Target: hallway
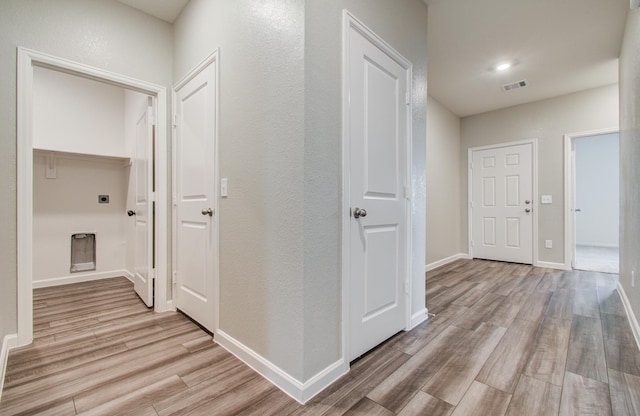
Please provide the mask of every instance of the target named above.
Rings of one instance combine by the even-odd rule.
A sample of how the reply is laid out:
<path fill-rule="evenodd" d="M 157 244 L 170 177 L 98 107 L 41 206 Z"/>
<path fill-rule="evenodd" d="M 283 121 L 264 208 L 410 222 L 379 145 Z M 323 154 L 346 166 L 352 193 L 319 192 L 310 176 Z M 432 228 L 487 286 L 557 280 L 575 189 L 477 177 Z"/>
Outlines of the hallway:
<path fill-rule="evenodd" d="M 427 273 L 427 304 L 434 317 L 411 331 L 399 334 L 353 363 L 350 372 L 303 407 L 210 340 L 210 336 L 179 313 L 156 314 L 141 303 L 127 280 L 122 278 L 35 290 L 34 295 L 36 342 L 31 346 L 11 351 L 0 409 L 2 415 L 31 414 L 240 415 L 319 415 L 328 414 L 395 415 L 563 415 L 593 413 L 601 415 L 633 415 L 640 410 L 640 357 L 615 286 L 614 275 L 588 272 L 565 272 L 522 265 L 478 260 L 460 260 Z"/>

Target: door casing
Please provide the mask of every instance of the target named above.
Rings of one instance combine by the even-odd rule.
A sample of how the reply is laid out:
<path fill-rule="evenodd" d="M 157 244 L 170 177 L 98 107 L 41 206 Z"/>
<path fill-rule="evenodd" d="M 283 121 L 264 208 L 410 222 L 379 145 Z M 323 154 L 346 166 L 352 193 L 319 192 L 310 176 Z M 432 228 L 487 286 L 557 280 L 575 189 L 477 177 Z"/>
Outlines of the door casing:
<path fill-rule="evenodd" d="M 156 213 L 155 218 L 156 234 L 155 238 L 156 272 L 157 273 L 155 310 L 159 312 L 173 309 L 167 297 L 167 278 L 168 220 L 167 167 L 166 88 L 164 87 L 98 68 L 25 48 L 17 47 L 17 227 L 17 278 L 18 346 L 28 345 L 33 339 L 33 289 L 32 285 L 33 239 L 33 97 L 33 66 L 40 66 L 107 83 L 143 93 L 153 97 L 156 103 L 157 113 L 156 179 Z"/>
<path fill-rule="evenodd" d="M 473 187 L 473 179 L 472 164 L 474 151 L 495 149 L 500 148 L 526 144 L 532 144 L 532 204 L 533 212 L 532 247 L 533 251 L 532 256 L 532 265 L 537 266 L 539 261 L 538 258 L 538 212 L 539 208 L 538 199 L 538 163 L 537 140 L 538 139 L 534 138 L 529 140 L 510 142 L 470 148 L 468 150 L 468 202 L 467 206 L 468 218 L 468 251 L 470 258 L 473 258 L 473 249 L 472 245 L 473 235 L 472 209 Z"/>
<path fill-rule="evenodd" d="M 412 104 L 410 95 L 412 79 L 412 64 L 403 57 L 392 47 L 349 12 L 345 9 L 343 13 L 342 52 L 343 65 L 342 70 L 342 183 L 341 191 L 342 206 L 342 258 L 341 301 L 342 311 L 342 321 L 341 325 L 343 370 L 348 371 L 350 364 L 348 358 L 350 354 L 350 315 L 349 310 L 351 296 L 349 288 L 350 282 L 351 257 L 350 248 L 350 223 L 352 219 L 350 213 L 350 155 L 349 96 L 350 92 L 349 77 L 349 35 L 350 29 L 354 29 L 407 70 L 407 95 L 406 143 L 406 177 L 411 184 L 412 172 Z M 406 252 L 404 256 L 406 263 L 406 278 L 405 282 L 406 310 L 405 330 L 409 330 L 411 326 L 412 273 L 411 255 L 412 251 L 412 229 L 411 194 L 410 185 L 407 185 L 406 194 L 407 201 L 406 220 L 407 233 L 406 238 Z"/>

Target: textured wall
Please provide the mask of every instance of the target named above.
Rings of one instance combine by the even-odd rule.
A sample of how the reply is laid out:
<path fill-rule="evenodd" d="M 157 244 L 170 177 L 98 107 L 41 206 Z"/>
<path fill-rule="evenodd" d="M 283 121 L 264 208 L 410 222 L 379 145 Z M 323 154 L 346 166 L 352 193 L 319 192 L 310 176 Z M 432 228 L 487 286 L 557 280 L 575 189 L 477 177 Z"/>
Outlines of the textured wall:
<path fill-rule="evenodd" d="M 552 195 L 553 203 L 549 205 L 539 205 L 539 199 L 533 207 L 538 210 L 539 260 L 545 262 L 564 263 L 564 245 L 563 134 L 583 132 L 614 127 L 618 126 L 618 85 L 611 85 L 540 101 L 462 118 L 461 123 L 461 161 L 466 162 L 469 147 L 473 147 L 538 138 L 538 195 Z M 468 224 L 467 210 L 468 202 L 467 185 L 468 172 L 467 163 L 461 163 L 461 177 L 463 186 L 461 198 L 461 230 L 463 248 L 468 246 L 467 228 Z M 548 239 L 553 240 L 553 249 L 544 249 L 544 242 Z"/>
<path fill-rule="evenodd" d="M 341 253 L 341 127 L 342 12 L 345 8 L 405 57 L 413 63 L 412 97 L 413 103 L 413 140 L 412 183 L 413 239 L 412 270 L 413 288 L 412 311 L 416 312 L 424 308 L 425 198 L 426 181 L 425 176 L 426 134 L 427 8 L 421 0 L 328 0 L 310 0 L 306 2 L 305 43 L 305 192 L 304 196 L 305 222 L 305 273 L 304 304 L 305 380 L 339 357 L 341 309 L 340 301 L 341 279 L 340 261 Z"/>
<path fill-rule="evenodd" d="M 620 59 L 620 125 L 621 177 L 620 256 L 620 281 L 630 302 L 636 317 L 640 317 L 640 184 L 640 9 L 634 9 L 629 12 Z M 631 273 L 635 273 L 636 285 L 632 288 L 631 281 Z"/>
<path fill-rule="evenodd" d="M 229 180 L 229 196 L 220 200 L 220 329 L 233 337 L 298 379 L 302 378 L 303 205 L 304 29 L 304 2 L 289 0 L 235 0 L 192 0 L 175 23 L 174 38 L 174 81 L 178 81 L 217 47 L 220 52 L 220 86 L 219 129 L 220 175 Z"/>
<path fill-rule="evenodd" d="M 427 145 L 426 156 L 427 160 L 426 215 L 427 232 L 426 245 L 426 265 L 466 251 L 466 246 L 463 250 L 460 241 L 460 192 L 461 188 L 460 177 L 460 118 L 448 110 L 432 97 L 428 97 L 427 106 Z"/>
<path fill-rule="evenodd" d="M 3 193 L 0 203 L 0 233 L 4 236 L 0 241 L 0 291 L 2 298 L 0 305 L 0 337 L 17 331 L 16 265 L 16 47 L 22 46 L 169 87 L 171 83 L 171 26 L 112 0 L 3 0 L 0 4 L 0 60 L 2 67 L 0 74 L 0 157 L 0 187 Z"/>
<path fill-rule="evenodd" d="M 132 227 L 133 221 L 124 214 L 126 210 L 128 169 L 123 168 L 122 162 L 100 158 L 74 159 L 59 157 L 57 161 L 57 179 L 45 179 L 46 156 L 35 156 L 34 161 L 33 240 L 33 282 L 79 275 L 70 272 L 71 234 L 86 232 L 96 232 L 96 269 L 94 273 L 116 271 L 125 269 L 125 252 L 134 245 L 127 246 L 126 229 Z M 109 204 L 98 204 L 98 194 L 106 194 L 110 196 Z"/>

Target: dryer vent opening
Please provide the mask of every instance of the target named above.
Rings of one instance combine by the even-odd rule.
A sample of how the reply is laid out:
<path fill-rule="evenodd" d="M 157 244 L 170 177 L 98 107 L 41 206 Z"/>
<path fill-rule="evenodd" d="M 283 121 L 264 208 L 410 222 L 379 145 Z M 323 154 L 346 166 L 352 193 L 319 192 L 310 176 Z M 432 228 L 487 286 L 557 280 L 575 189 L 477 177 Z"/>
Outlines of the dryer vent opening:
<path fill-rule="evenodd" d="M 71 262 L 70 273 L 96 270 L 96 254 L 95 246 L 96 248 L 95 233 L 79 233 L 77 234 L 72 234 L 71 239 Z"/>

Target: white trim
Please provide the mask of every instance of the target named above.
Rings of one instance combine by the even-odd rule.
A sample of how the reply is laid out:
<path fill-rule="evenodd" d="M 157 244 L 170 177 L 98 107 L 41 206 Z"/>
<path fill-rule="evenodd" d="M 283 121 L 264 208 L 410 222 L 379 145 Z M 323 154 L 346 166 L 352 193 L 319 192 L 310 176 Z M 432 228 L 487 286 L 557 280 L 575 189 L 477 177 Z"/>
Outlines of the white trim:
<path fill-rule="evenodd" d="M 430 271 L 448 264 L 461 259 L 471 259 L 470 255 L 466 253 L 460 253 L 453 255 L 436 261 L 428 264 L 425 267 L 425 273 Z"/>
<path fill-rule="evenodd" d="M 631 306 L 630 302 L 628 298 L 624 289 L 619 280 L 618 279 L 617 285 L 617 289 L 619 294 L 630 324 L 634 338 L 636 342 L 636 346 L 640 349 L 640 326 Z"/>
<path fill-rule="evenodd" d="M 8 334 L 3 337 L 2 347 L 0 351 L 0 400 L 1 398 L 3 389 L 3 385 L 5 377 L 9 352 L 13 348 L 15 348 L 18 344 L 18 334 Z"/>
<path fill-rule="evenodd" d="M 348 368 L 341 359 L 328 366 L 306 382 L 299 381 L 277 366 L 223 331 L 218 330 L 214 337 L 214 341 L 227 350 L 281 390 L 300 403 L 304 404 L 331 384 L 348 371 Z"/>
<path fill-rule="evenodd" d="M 50 278 L 34 281 L 32 283 L 33 289 L 57 286 L 76 283 L 92 281 L 118 277 L 125 277 L 132 282 L 133 276 L 128 270 L 112 270 L 114 271 L 80 273 L 69 276 Z"/>
<path fill-rule="evenodd" d="M 405 331 L 410 331 L 420 324 L 422 323 L 428 319 L 428 310 L 426 307 L 418 311 L 411 316 L 411 320 L 409 326 Z"/>
<path fill-rule="evenodd" d="M 50 55 L 24 48 L 18 46 L 17 72 L 17 236 L 18 345 L 30 344 L 33 338 L 32 291 L 32 270 L 33 254 L 32 250 L 33 210 L 33 130 L 33 66 L 40 66 L 103 82 L 144 93 L 154 97 L 157 110 L 156 181 L 156 214 L 155 218 L 156 232 L 156 280 L 155 311 L 167 311 L 167 260 L 166 255 L 168 246 L 167 177 L 167 122 L 167 95 L 165 87 Z"/>
<path fill-rule="evenodd" d="M 532 265 L 537 267 L 539 263 L 538 256 L 538 213 L 539 209 L 538 202 L 538 160 L 537 137 L 532 139 L 510 142 L 501 143 L 490 145 L 469 148 L 467 165 L 468 169 L 468 198 L 467 202 L 468 224 L 468 253 L 469 258 L 473 258 L 473 248 L 471 243 L 473 235 L 472 228 L 472 208 L 471 208 L 473 184 L 473 172 L 472 168 L 473 152 L 477 151 L 501 148 L 528 144 L 532 144 L 532 207 L 533 211 L 532 238 Z"/>
<path fill-rule="evenodd" d="M 215 64 L 215 94 L 214 98 L 215 112 L 214 141 L 214 185 L 213 208 L 215 215 L 213 215 L 214 238 L 213 269 L 213 312 L 214 316 L 212 332 L 216 333 L 219 327 L 219 307 L 220 303 L 219 262 L 220 243 L 219 232 L 220 228 L 219 221 L 220 216 L 219 201 L 220 172 L 219 139 L 220 112 L 219 107 L 219 67 L 220 63 L 219 48 L 215 50 L 203 60 L 180 80 L 175 85 L 172 90 L 172 120 L 175 120 L 176 112 L 177 92 L 196 76 L 211 65 Z M 172 193 L 172 254 L 172 293 L 176 293 L 176 283 L 173 277 L 176 276 L 177 254 L 177 186 L 173 186 Z M 173 124 L 172 157 L 172 184 L 178 184 L 176 173 L 177 154 L 175 129 L 177 125 Z M 172 300 L 172 307 L 174 311 L 178 305 Z"/>
<path fill-rule="evenodd" d="M 575 172 L 574 147 L 574 140 L 580 138 L 606 134 L 619 133 L 619 127 L 611 127 L 603 129 L 582 132 L 568 133 L 564 135 L 564 140 L 563 144 L 564 152 L 564 238 L 565 242 L 564 251 L 564 268 L 570 271 L 573 267 L 573 262 L 575 243 L 575 228 L 573 211 L 574 207 L 574 177 Z"/>
<path fill-rule="evenodd" d="M 571 270 L 571 268 L 566 268 L 565 264 L 561 263 L 551 262 L 538 261 L 536 265 L 534 266 L 538 267 L 554 269 L 563 270 Z"/>
<path fill-rule="evenodd" d="M 350 90 L 349 79 L 349 33 L 352 28 L 358 32 L 406 70 L 406 91 L 411 94 L 412 79 L 412 63 L 405 58 L 346 9 L 343 9 L 342 52 L 342 161 L 341 165 L 342 181 L 341 191 L 342 205 L 342 254 L 341 258 L 342 266 L 342 303 L 342 357 L 344 367 L 348 370 L 350 331 L 349 309 L 350 301 L 349 285 L 350 267 L 350 205 L 349 201 L 350 189 L 350 167 L 349 136 L 349 94 Z M 406 222 L 407 226 L 406 245 L 406 278 L 409 282 L 406 296 L 406 314 L 405 329 L 411 328 L 413 319 L 411 314 L 412 304 L 413 279 L 411 262 L 413 246 L 412 241 L 412 219 L 411 204 L 406 199 Z M 412 186 L 412 165 L 413 161 L 412 152 L 412 129 L 413 105 L 410 99 L 407 108 L 406 153 L 407 181 L 406 187 Z"/>

